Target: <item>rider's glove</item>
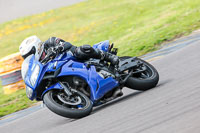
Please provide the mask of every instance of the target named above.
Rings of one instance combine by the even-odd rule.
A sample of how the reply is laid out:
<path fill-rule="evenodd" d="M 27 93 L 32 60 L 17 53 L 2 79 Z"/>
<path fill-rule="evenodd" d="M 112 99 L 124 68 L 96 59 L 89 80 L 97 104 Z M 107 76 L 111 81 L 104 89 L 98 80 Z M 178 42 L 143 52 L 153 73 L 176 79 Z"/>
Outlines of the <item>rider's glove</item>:
<path fill-rule="evenodd" d="M 61 43 L 60 45 L 55 46 L 55 48 L 54 48 L 56 52 L 59 52 L 57 53 L 62 52 L 64 51 L 64 47 Z"/>
<path fill-rule="evenodd" d="M 55 48 L 51 47 L 47 50 L 47 55 L 51 58 L 57 57 L 55 56 L 59 53 L 58 52 Z"/>

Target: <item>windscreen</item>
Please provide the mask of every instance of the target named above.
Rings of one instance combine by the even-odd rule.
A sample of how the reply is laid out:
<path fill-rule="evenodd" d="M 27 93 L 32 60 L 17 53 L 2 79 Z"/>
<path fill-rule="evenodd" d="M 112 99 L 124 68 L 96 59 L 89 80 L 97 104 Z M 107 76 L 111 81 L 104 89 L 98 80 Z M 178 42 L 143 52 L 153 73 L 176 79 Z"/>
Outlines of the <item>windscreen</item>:
<path fill-rule="evenodd" d="M 33 55 L 31 55 L 27 57 L 22 64 L 21 73 L 23 79 L 23 81 L 28 70 L 29 66 L 30 59 L 31 59 Z"/>

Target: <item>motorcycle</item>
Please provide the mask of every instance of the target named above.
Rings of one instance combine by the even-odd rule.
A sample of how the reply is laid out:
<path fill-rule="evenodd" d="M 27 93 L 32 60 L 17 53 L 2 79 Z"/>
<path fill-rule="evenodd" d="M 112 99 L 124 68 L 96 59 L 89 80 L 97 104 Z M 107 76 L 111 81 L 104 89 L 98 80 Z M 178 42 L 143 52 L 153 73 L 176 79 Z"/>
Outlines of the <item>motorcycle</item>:
<path fill-rule="evenodd" d="M 159 80 L 159 75 L 156 69 L 152 65 L 141 59 L 136 57 L 128 57 L 130 56 L 119 57 L 120 59 L 119 64 L 114 66 L 108 62 L 99 59 L 79 60 L 73 56 L 73 55 L 70 51 L 62 53 L 58 54 L 56 57 L 52 58 L 51 53 L 52 52 L 48 52 L 45 58 L 41 61 L 37 60 L 36 55 L 31 55 L 25 59 L 22 65 L 22 77 L 26 85 L 26 93 L 27 97 L 31 100 L 43 101 L 46 106 L 53 112 L 64 117 L 71 118 L 75 119 L 84 117 L 90 114 L 94 106 L 100 105 L 119 97 L 123 95 L 122 91 L 121 91 L 123 87 L 127 87 L 133 89 L 141 91 L 145 91 L 150 89 L 156 86 Z M 113 44 L 109 46 L 109 41 L 104 41 L 97 44 L 93 45 L 93 48 L 102 50 L 117 55 L 117 48 L 113 48 Z"/>

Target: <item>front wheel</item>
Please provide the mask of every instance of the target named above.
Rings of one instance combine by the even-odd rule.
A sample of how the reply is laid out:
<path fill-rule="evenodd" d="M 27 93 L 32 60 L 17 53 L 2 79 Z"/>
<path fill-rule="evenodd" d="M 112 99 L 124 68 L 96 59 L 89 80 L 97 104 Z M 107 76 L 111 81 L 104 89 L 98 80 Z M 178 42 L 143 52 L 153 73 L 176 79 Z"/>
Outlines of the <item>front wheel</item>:
<path fill-rule="evenodd" d="M 75 90 L 71 90 L 73 94 L 71 97 L 67 96 L 63 90 L 51 90 L 45 94 L 43 100 L 47 107 L 53 112 L 64 117 L 78 119 L 76 118 L 81 118 L 86 116 L 90 114 L 92 110 L 93 105 L 92 104 L 89 98 L 79 91 Z"/>
<path fill-rule="evenodd" d="M 146 70 L 140 73 L 136 74 L 135 74 L 131 77 L 129 77 L 125 83 L 125 86 L 130 88 L 133 89 L 137 90 L 144 91 L 148 90 L 156 86 L 159 80 L 159 75 L 157 71 L 152 65 L 145 61 L 139 58 L 136 58 L 136 60 L 138 60 L 143 63 L 143 66 L 146 67 Z M 126 59 L 131 58 L 133 57 L 124 56 L 126 57 L 122 57 L 119 59 L 123 60 Z"/>

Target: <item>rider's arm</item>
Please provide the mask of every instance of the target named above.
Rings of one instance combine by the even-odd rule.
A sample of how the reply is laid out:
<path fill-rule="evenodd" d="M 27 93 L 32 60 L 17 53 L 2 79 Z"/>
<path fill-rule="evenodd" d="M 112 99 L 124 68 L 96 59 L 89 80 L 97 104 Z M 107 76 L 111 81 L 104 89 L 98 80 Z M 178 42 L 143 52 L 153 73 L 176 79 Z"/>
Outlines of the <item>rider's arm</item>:
<path fill-rule="evenodd" d="M 61 52 L 63 52 L 69 50 L 73 51 L 76 47 L 71 44 L 72 43 L 66 42 L 63 40 L 59 38 L 53 37 L 52 37 L 50 38 L 46 41 L 45 40 L 44 45 L 45 49 L 48 49 L 50 47 L 58 47 Z"/>

